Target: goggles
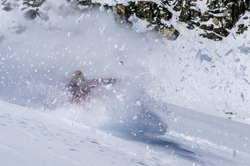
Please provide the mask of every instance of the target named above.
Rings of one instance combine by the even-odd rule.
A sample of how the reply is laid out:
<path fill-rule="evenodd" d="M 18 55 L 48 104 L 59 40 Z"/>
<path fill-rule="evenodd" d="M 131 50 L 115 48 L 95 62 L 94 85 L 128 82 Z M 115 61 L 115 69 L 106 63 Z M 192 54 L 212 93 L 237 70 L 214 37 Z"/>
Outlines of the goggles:
<path fill-rule="evenodd" d="M 74 81 L 79 82 L 79 81 L 83 81 L 84 79 L 83 75 L 76 75 L 73 77 Z"/>

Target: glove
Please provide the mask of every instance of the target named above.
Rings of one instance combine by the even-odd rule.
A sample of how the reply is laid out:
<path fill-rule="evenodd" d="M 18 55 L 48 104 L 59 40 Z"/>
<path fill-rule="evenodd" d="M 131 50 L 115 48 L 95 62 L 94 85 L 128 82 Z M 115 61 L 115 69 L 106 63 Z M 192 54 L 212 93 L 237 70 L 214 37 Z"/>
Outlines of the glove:
<path fill-rule="evenodd" d="M 119 79 L 115 79 L 109 78 L 104 82 L 107 84 L 115 84 L 119 82 Z"/>
<path fill-rule="evenodd" d="M 119 79 L 112 79 L 111 77 L 110 82 L 110 83 L 114 84 L 119 82 Z"/>

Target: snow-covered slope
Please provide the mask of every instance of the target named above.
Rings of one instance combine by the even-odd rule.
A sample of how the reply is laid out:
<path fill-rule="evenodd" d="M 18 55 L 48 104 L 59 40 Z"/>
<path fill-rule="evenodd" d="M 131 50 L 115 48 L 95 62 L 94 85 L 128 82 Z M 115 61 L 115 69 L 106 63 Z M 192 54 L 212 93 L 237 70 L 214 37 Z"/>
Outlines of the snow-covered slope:
<path fill-rule="evenodd" d="M 69 108 L 50 112 L 44 112 L 28 109 L 0 101 L 1 110 L 0 115 L 0 130 L 1 134 L 0 141 L 0 163 L 4 166 L 23 166 L 28 165 L 32 166 L 53 165 L 68 165 L 72 166 L 77 165 L 92 165 L 96 166 L 107 165 L 171 165 L 175 166 L 192 165 L 249 165 L 248 160 L 250 156 L 249 145 L 249 141 L 250 135 L 248 131 L 248 125 L 196 112 L 171 105 L 167 105 L 168 113 L 170 113 L 168 120 L 169 128 L 167 133 L 163 136 L 158 136 L 150 134 L 133 136 L 129 133 L 119 132 L 118 125 L 109 126 L 108 130 L 103 123 L 96 127 L 90 125 L 96 125 L 96 122 L 90 122 L 89 117 L 96 113 L 94 112 L 87 112 L 82 109 Z M 99 112 L 93 118 L 103 118 L 103 114 Z"/>

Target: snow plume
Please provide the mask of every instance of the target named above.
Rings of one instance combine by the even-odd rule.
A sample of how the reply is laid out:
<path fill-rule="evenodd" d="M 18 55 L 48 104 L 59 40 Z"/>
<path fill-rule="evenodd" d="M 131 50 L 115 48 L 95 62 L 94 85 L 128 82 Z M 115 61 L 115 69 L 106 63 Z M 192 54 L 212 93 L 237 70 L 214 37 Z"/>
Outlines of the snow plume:
<path fill-rule="evenodd" d="M 48 26 L 30 22 L 25 32 L 18 35 L 14 34 L 9 35 L 1 45 L 1 88 L 3 88 L 1 97 L 5 100 L 12 102 L 20 99 L 16 103 L 24 105 L 28 105 L 28 101 L 35 101 L 35 103 L 41 101 L 46 93 L 53 93 L 62 89 L 69 83 L 74 70 L 79 69 L 83 71 L 85 78 L 89 79 L 102 77 L 105 78 L 117 78 L 122 79 L 126 77 L 133 79 L 138 79 L 143 68 L 140 64 L 142 60 L 142 56 L 137 55 L 146 55 L 146 51 L 142 49 L 137 50 L 140 40 L 138 40 L 127 30 L 119 27 L 115 24 L 113 19 L 106 13 L 92 12 L 86 14 L 78 24 L 75 22 L 81 14 L 70 15 L 67 19 L 58 17 L 50 19 L 57 19 L 58 26 L 52 25 Z M 131 40 L 135 40 L 134 45 L 127 45 Z"/>
<path fill-rule="evenodd" d="M 1 76 L 0 93 L 1 99 L 10 102 L 28 107 L 47 111 L 52 108 L 55 115 L 81 123 L 86 123 L 92 126 L 102 126 L 108 129 L 112 129 L 117 124 L 126 131 L 133 134 L 137 132 L 159 132 L 164 133 L 163 124 L 160 118 L 145 107 L 145 96 L 143 84 L 146 71 L 144 64 L 146 59 L 153 52 L 148 52 L 148 44 L 146 38 L 126 27 L 121 26 L 114 21 L 111 13 L 97 11 L 93 11 L 82 14 L 81 12 L 62 16 L 55 13 L 50 13 L 50 22 L 41 22 L 38 17 L 35 21 L 29 22 L 20 18 L 19 24 L 25 24 L 23 32 L 19 34 L 13 33 L 7 35 L 5 40 L 1 44 L 1 68 L 0 72 Z M 91 109 L 86 112 L 84 108 L 69 104 L 67 101 L 67 96 L 62 92 L 71 79 L 73 72 L 78 69 L 82 70 L 86 79 L 99 78 L 115 78 L 120 80 L 119 84 L 112 86 L 99 87 L 92 90 L 90 95 L 93 99 Z M 148 124 L 145 129 L 144 124 Z"/>

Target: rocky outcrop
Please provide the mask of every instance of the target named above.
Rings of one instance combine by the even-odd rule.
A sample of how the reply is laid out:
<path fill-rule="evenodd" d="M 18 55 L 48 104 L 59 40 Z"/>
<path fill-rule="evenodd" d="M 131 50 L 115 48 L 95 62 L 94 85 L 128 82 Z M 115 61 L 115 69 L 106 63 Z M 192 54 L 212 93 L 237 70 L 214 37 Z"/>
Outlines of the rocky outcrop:
<path fill-rule="evenodd" d="M 148 27 L 152 26 L 164 36 L 167 36 L 168 39 L 175 39 L 178 37 L 179 33 L 172 25 L 170 26 L 165 22 L 168 21 L 172 18 L 172 13 L 167 9 L 171 7 L 175 11 L 180 13 L 177 21 L 186 23 L 186 27 L 191 30 L 195 29 L 199 29 L 204 31 L 200 35 L 200 36 L 217 41 L 217 40 L 221 40 L 229 35 L 230 31 L 235 25 L 240 17 L 249 9 L 249 0 L 208 0 L 204 1 L 200 0 L 164 0 L 161 5 L 156 4 L 153 2 L 147 2 L 139 1 L 136 3 L 131 1 L 128 6 L 121 5 L 117 5 L 113 7 L 118 21 L 127 21 L 127 19 L 131 14 L 136 13 L 136 16 L 141 19 L 146 19 L 149 23 Z M 239 24 L 237 34 L 241 34 L 247 30 L 247 26 Z M 203 10 L 199 9 L 200 5 L 204 5 Z M 174 32 L 172 38 L 170 32 Z"/>
<path fill-rule="evenodd" d="M 237 28 L 237 34 L 241 34 L 248 29 L 248 25 L 241 24 L 236 27 L 236 24 L 240 17 L 244 17 L 243 19 L 248 19 L 248 17 L 243 16 L 246 11 L 249 10 L 249 0 L 164 0 L 159 4 L 149 1 L 130 1 L 125 5 L 121 4 L 117 4 L 113 6 L 106 4 L 94 3 L 90 0 L 65 0 L 69 4 L 60 6 L 60 9 L 65 10 L 69 7 L 81 11 L 90 10 L 96 7 L 102 7 L 103 10 L 109 10 L 113 11 L 115 20 L 127 26 L 132 26 L 133 22 L 130 19 L 132 16 L 147 22 L 146 28 L 150 31 L 155 32 L 170 40 L 175 40 L 179 35 L 178 27 L 175 27 L 169 23 L 174 16 L 175 21 L 185 23 L 187 28 L 191 30 L 195 30 L 199 29 L 200 36 L 217 41 L 222 39 L 228 36 L 232 28 Z M 41 6 L 46 0 L 17 0 L 22 2 L 24 14 L 24 17 L 31 20 L 38 17 L 46 21 L 50 18 L 42 11 L 49 10 L 49 7 L 45 7 L 41 10 Z M 10 11 L 15 7 L 15 4 L 11 4 L 8 0 L 2 0 L 3 10 Z"/>
<path fill-rule="evenodd" d="M 249 8 L 249 0 L 207 0 L 205 5 L 207 10 L 203 11 L 197 6 L 202 2 L 197 0 L 175 0 L 173 9 L 176 11 L 180 11 L 179 21 L 184 22 L 188 24 L 187 28 L 192 29 L 196 27 L 204 30 L 204 33 L 201 34 L 201 36 L 206 37 L 210 39 L 216 40 L 220 40 L 224 37 L 228 36 L 230 30 L 234 27 L 238 20 L 240 16 L 244 14 Z M 240 30 L 239 34 L 245 31 L 244 30 Z"/>
<path fill-rule="evenodd" d="M 146 20 L 148 23 L 147 28 L 160 34 L 166 38 L 170 40 L 175 40 L 179 35 L 179 33 L 173 26 L 166 24 L 172 17 L 172 13 L 166 8 L 162 5 L 159 5 L 153 2 L 143 1 L 138 1 L 137 3 L 135 2 L 129 2 L 127 6 L 121 5 L 117 5 L 113 6 L 113 10 L 115 15 L 115 19 L 119 22 L 124 23 L 122 22 L 130 23 L 129 18 L 133 15 L 142 20 Z"/>

